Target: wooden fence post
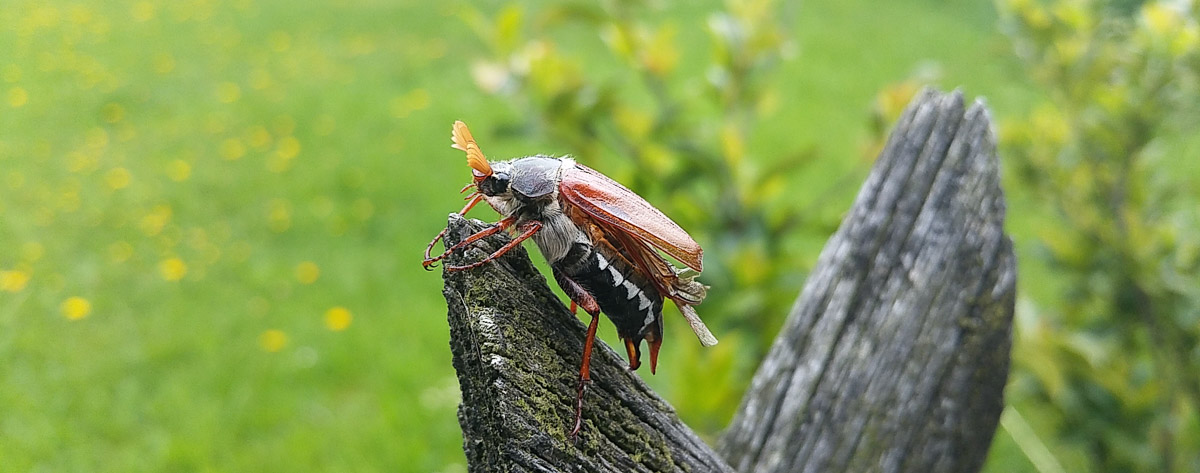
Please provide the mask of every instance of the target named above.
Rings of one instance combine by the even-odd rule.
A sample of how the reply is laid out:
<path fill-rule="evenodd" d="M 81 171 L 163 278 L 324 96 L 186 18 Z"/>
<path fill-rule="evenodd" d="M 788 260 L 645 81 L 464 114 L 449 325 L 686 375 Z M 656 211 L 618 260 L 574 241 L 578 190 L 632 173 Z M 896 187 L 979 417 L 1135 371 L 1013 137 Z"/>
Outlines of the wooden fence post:
<path fill-rule="evenodd" d="M 981 102 L 964 111 L 962 93 L 942 94 L 927 90 L 914 100 L 900 120 L 841 227 L 827 243 L 794 308 L 743 399 L 740 410 L 720 441 L 719 451 L 740 472 L 974 472 L 981 467 L 1003 408 L 1003 390 L 1008 374 L 1015 293 L 1015 261 L 1010 240 L 1003 232 L 1005 207 L 989 116 Z"/>

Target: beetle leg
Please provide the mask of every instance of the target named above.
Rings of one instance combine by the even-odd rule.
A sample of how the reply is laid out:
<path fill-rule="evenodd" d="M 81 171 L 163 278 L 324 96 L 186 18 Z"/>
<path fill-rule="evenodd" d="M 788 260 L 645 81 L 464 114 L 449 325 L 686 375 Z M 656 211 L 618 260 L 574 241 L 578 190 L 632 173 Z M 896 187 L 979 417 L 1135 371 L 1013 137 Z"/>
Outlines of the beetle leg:
<path fill-rule="evenodd" d="M 569 310 L 573 313 L 571 314 L 576 314 L 577 312 L 577 305 L 575 301 L 571 299 L 569 306 Z"/>
<path fill-rule="evenodd" d="M 425 251 L 424 256 L 423 267 L 428 271 L 436 260 L 431 257 L 430 253 L 437 242 L 443 238 L 446 231 L 444 227 L 428 245 Z"/>
<path fill-rule="evenodd" d="M 425 259 L 422 264 L 425 269 L 429 270 L 432 264 L 444 258 L 449 255 L 454 251 L 464 247 L 479 240 L 503 231 L 514 223 L 516 218 L 510 217 L 501 220 L 492 226 L 474 234 L 469 236 L 458 243 L 448 248 L 441 254 L 435 257 L 430 257 L 429 252 L 437 241 L 444 237 L 445 229 L 428 245 L 426 250 Z"/>
<path fill-rule="evenodd" d="M 556 281 L 571 300 L 571 309 L 573 313 L 576 306 L 581 307 L 592 316 L 585 341 L 584 351 L 579 376 L 574 427 L 570 435 L 573 440 L 582 426 L 582 411 L 583 395 L 587 385 L 590 381 L 590 357 L 598 325 L 600 308 L 594 297 L 570 277 L 553 267 L 552 268 Z"/>
<path fill-rule="evenodd" d="M 540 222 L 534 221 L 529 221 L 521 225 L 522 233 L 505 245 L 487 257 L 479 261 L 461 266 L 446 266 L 445 270 L 450 272 L 459 271 L 475 268 L 487 263 L 503 255 L 537 232 L 542 226 Z M 461 248 L 464 244 L 475 241 L 499 231 L 499 228 L 491 233 L 483 235 L 487 230 L 482 231 L 468 238 L 456 245 L 455 244 L 453 249 Z M 511 222 L 505 225 L 505 227 L 509 226 L 514 217 L 510 217 L 501 221 L 502 223 L 506 221 Z"/>
<path fill-rule="evenodd" d="M 438 260 L 445 257 L 445 254 L 436 258 L 431 258 L 430 253 L 437 242 L 443 238 L 445 233 L 446 229 L 442 229 L 427 246 L 424 255 L 425 259 L 422 266 L 427 270 L 430 270 L 431 265 Z M 464 215 L 484 197 L 482 194 L 475 194 L 470 197 L 470 200 L 459 213 L 460 215 Z"/>
<path fill-rule="evenodd" d="M 572 440 L 576 439 L 578 433 L 581 429 L 582 425 L 582 419 L 583 397 L 586 387 L 590 382 L 590 362 L 591 354 L 598 326 L 599 317 L 598 312 L 591 315 L 593 316 L 588 329 L 586 337 L 578 387 L 574 426 L 570 434 Z"/>
<path fill-rule="evenodd" d="M 577 306 L 582 308 L 592 316 L 586 338 L 578 382 L 574 425 L 570 437 L 574 440 L 582 426 L 582 415 L 583 397 L 586 387 L 590 382 L 590 357 L 598 324 L 600 308 L 594 297 L 570 277 L 552 267 L 556 281 L 571 300 L 570 308 L 573 314 Z"/>
<path fill-rule="evenodd" d="M 575 281 L 561 272 L 552 267 L 552 271 L 557 283 L 564 292 L 571 300 L 571 310 L 574 314 L 576 306 L 581 307 L 588 313 L 592 315 L 598 314 L 601 310 L 594 297 Z"/>

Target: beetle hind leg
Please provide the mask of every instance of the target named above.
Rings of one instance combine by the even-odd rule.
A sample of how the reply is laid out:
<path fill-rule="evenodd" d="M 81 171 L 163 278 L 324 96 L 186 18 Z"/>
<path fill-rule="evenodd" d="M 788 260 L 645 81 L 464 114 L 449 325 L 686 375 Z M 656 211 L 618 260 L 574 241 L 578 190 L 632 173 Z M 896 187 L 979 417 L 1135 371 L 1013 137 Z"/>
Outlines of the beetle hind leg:
<path fill-rule="evenodd" d="M 577 389 L 577 394 L 574 425 L 569 437 L 574 441 L 582 427 L 582 420 L 583 398 L 587 385 L 590 384 L 590 362 L 591 354 L 594 343 L 599 320 L 599 313 L 592 314 L 592 319 L 589 325 L 585 342 L 584 350 Z"/>
<path fill-rule="evenodd" d="M 583 397 L 587 386 L 590 382 L 590 360 L 599 320 L 600 307 L 594 297 L 585 289 L 570 277 L 552 265 L 552 271 L 557 283 L 571 300 L 571 309 L 574 314 L 576 306 L 580 307 L 590 314 L 592 318 L 586 335 L 577 387 L 577 394 L 574 425 L 569 437 L 575 440 L 582 426 L 582 419 Z"/>

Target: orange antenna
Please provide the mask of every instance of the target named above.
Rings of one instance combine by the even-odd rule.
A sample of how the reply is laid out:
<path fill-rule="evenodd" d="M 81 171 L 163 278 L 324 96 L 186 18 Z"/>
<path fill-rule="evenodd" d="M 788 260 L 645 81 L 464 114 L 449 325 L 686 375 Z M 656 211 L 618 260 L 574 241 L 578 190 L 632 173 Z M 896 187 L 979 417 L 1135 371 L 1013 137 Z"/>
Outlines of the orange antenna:
<path fill-rule="evenodd" d="M 452 139 L 453 143 L 452 147 L 466 152 L 467 156 L 467 161 L 471 168 L 477 172 L 477 176 L 484 177 L 491 175 L 493 171 L 465 123 L 461 121 L 455 121 L 452 130 Z"/>

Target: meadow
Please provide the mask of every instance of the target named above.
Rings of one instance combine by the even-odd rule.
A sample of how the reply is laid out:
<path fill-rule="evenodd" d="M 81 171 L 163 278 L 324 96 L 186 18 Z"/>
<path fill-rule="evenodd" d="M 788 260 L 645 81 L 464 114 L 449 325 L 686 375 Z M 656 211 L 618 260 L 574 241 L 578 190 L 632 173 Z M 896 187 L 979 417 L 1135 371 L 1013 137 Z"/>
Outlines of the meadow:
<path fill-rule="evenodd" d="M 458 401 L 438 272 L 421 270 L 421 250 L 461 203 L 457 190 L 470 178 L 461 153 L 449 148 L 450 123 L 464 119 L 490 157 L 573 153 L 567 146 L 537 135 L 502 135 L 491 124 L 518 120 L 519 108 L 476 87 L 470 68 L 489 49 L 465 22 L 470 12 L 497 13 L 492 3 L 355 0 L 292 2 L 278 0 L 68 1 L 9 0 L 0 4 L 0 471 L 466 471 L 455 413 Z M 802 2 L 792 10 L 796 56 L 779 67 L 783 85 L 773 121 L 754 134 L 758 150 L 814 148 L 824 159 L 787 179 L 790 198 L 801 203 L 820 201 L 834 214 L 848 206 L 870 163 L 871 113 L 881 89 L 912 79 L 985 97 L 998 120 L 1023 116 L 1042 95 L 1022 72 L 989 2 L 915 0 L 885 4 L 858 0 Z M 705 55 L 705 19 L 720 3 L 708 1 L 663 8 L 683 38 L 695 37 L 685 55 Z M 660 374 L 650 383 L 700 426 L 720 426 L 731 407 L 691 402 L 672 376 Z M 1038 250 L 1028 239 L 1046 216 L 1032 196 L 1014 195 L 1010 225 L 1022 258 Z M 1035 471 L 1005 430 L 998 432 L 989 471 Z M 1052 298 L 1055 286 L 1048 267 L 1022 264 L 1022 294 Z M 705 362 L 688 349 L 665 346 L 661 367 Z M 811 238 L 797 242 L 811 265 L 823 240 Z M 846 178 L 856 184 L 830 191 L 829 181 Z M 494 219 L 486 208 L 473 216 Z M 701 427 L 711 440 L 719 430 Z"/>

